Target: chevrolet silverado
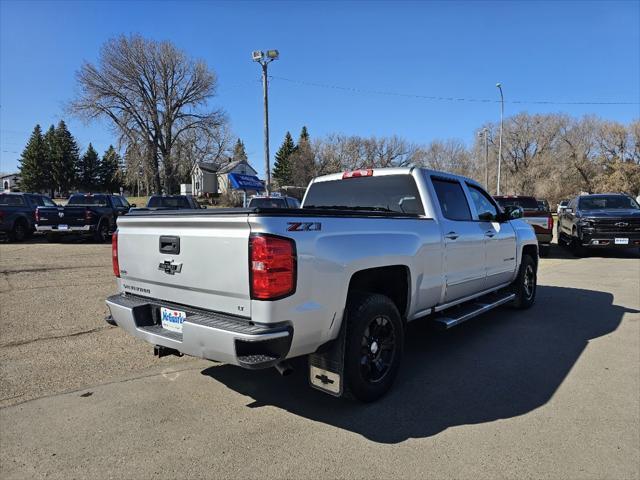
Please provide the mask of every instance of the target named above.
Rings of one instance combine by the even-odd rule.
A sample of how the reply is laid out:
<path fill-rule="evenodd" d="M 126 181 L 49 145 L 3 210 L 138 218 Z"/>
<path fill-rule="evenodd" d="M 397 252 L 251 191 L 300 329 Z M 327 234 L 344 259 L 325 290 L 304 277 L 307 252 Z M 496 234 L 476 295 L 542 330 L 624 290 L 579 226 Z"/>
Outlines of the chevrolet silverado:
<path fill-rule="evenodd" d="M 118 218 L 118 229 L 112 237 L 112 261 L 119 292 L 107 299 L 111 321 L 133 335 L 154 345 L 156 355 L 185 354 L 253 369 L 275 367 L 283 374 L 290 370 L 288 359 L 307 355 L 310 386 L 336 396 L 346 396 L 367 402 L 377 399 L 390 389 L 400 365 L 407 322 L 423 320 L 447 329 L 505 303 L 524 310 L 534 304 L 539 247 L 532 227 L 520 219 L 521 208 L 501 209 L 477 182 L 460 176 L 418 168 L 391 168 L 338 173 L 316 178 L 309 184 L 301 209 L 254 208 L 171 211 L 135 211 Z"/>

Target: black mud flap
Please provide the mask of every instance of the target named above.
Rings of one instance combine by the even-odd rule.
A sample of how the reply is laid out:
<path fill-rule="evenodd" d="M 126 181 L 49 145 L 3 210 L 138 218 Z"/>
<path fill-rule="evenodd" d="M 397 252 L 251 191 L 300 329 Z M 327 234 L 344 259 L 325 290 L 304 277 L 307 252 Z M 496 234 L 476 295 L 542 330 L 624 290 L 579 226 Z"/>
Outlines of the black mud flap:
<path fill-rule="evenodd" d="M 346 318 L 344 318 L 341 326 L 339 335 L 326 350 L 314 353 L 309 356 L 309 382 L 312 387 L 334 396 L 341 397 L 345 392 L 344 385 L 344 358 L 346 338 Z"/>

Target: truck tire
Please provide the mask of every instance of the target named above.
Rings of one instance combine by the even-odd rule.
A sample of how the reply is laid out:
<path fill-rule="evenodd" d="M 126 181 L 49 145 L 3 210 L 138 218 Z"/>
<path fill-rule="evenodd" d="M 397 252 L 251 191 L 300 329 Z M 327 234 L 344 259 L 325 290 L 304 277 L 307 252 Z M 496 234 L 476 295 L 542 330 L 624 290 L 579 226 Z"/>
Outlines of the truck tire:
<path fill-rule="evenodd" d="M 23 218 L 16 220 L 12 229 L 10 233 L 10 240 L 16 242 L 21 242 L 27 237 L 29 228 Z"/>
<path fill-rule="evenodd" d="M 363 402 L 372 402 L 384 395 L 391 387 L 398 371 L 403 351 L 404 341 L 404 332 L 403 323 L 396 305 L 386 296 L 379 294 L 355 294 L 348 300 L 347 311 L 347 322 L 345 352 L 344 356 L 345 390 L 346 395 Z"/>
<path fill-rule="evenodd" d="M 576 257 L 580 258 L 586 256 L 586 249 L 582 245 L 576 229 L 574 229 L 571 237 L 569 245 L 570 245 L 571 253 Z"/>
<path fill-rule="evenodd" d="M 101 220 L 95 230 L 94 235 L 94 240 L 98 243 L 105 243 L 109 238 L 109 224 L 108 220 Z"/>
<path fill-rule="evenodd" d="M 517 279 L 515 281 L 512 286 L 512 289 L 516 296 L 513 302 L 513 306 L 517 309 L 528 309 L 534 304 L 537 287 L 537 270 L 535 260 L 529 255 L 523 254 L 521 263 Z"/>

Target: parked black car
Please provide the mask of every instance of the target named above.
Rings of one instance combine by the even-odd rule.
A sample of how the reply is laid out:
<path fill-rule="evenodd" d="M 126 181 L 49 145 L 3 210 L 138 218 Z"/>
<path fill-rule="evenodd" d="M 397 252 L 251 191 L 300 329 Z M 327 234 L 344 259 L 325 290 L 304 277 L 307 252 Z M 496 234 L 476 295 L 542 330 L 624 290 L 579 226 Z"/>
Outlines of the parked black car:
<path fill-rule="evenodd" d="M 116 218 L 120 215 L 126 214 L 133 205 L 129 204 L 125 198 L 120 195 L 79 193 L 71 196 L 65 207 L 39 207 L 36 211 L 36 225 L 37 231 L 46 233 L 48 241 L 57 241 L 62 235 L 78 234 L 92 237 L 99 242 L 103 242 L 109 239 L 111 234 L 116 229 Z"/>
<path fill-rule="evenodd" d="M 49 197 L 40 194 L 26 193 L 0 193 L 0 236 L 7 237 L 12 241 L 21 241 L 32 235 L 35 230 L 35 213 L 38 206 L 42 206 L 55 207 L 56 205 Z"/>
<path fill-rule="evenodd" d="M 623 194 L 594 194 L 579 196 L 571 200 L 566 208 L 558 215 L 558 243 L 570 246 L 577 256 L 584 254 L 586 249 L 603 247 L 628 249 L 640 246 L 640 205 L 632 198 Z"/>

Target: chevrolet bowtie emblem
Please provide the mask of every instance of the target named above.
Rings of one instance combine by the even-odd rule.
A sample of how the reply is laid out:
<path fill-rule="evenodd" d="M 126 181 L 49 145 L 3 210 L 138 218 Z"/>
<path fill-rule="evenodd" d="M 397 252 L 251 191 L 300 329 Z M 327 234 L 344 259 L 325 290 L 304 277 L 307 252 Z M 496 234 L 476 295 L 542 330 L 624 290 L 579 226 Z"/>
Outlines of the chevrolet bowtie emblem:
<path fill-rule="evenodd" d="M 158 270 L 164 271 L 166 274 L 173 275 L 176 273 L 180 273 L 182 268 L 182 263 L 176 263 L 172 260 L 166 260 L 158 265 Z"/>

